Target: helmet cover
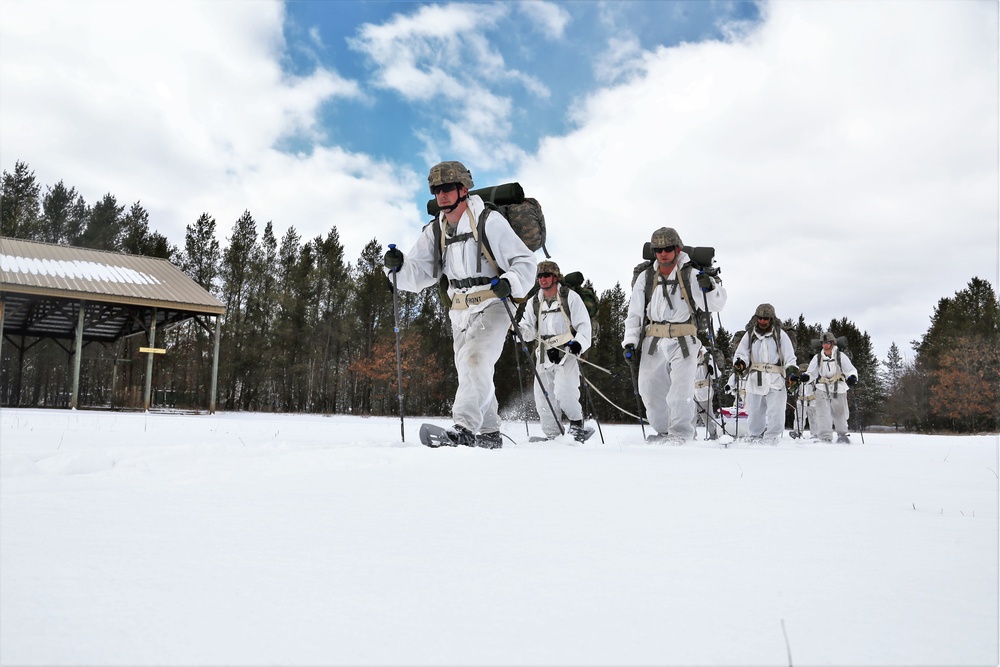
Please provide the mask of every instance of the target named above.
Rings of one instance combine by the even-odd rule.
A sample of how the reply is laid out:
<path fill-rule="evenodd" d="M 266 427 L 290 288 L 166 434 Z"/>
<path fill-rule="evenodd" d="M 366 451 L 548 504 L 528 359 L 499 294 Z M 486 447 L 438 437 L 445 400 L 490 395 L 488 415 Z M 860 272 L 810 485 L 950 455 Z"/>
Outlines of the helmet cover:
<path fill-rule="evenodd" d="M 671 246 L 683 247 L 683 243 L 675 229 L 667 227 L 662 227 L 653 232 L 650 242 L 652 249 Z"/>
<path fill-rule="evenodd" d="M 429 188 L 450 183 L 458 183 L 468 189 L 472 189 L 474 185 L 471 173 L 461 162 L 455 161 L 444 161 L 433 166 L 430 170 L 428 176 L 428 180 Z"/>

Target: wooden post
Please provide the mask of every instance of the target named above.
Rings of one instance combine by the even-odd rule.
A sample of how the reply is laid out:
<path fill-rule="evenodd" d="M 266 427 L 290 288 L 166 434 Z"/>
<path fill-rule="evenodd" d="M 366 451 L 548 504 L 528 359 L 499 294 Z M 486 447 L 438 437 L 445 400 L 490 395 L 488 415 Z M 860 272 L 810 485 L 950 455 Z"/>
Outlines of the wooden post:
<path fill-rule="evenodd" d="M 209 413 L 214 415 L 216 411 L 217 385 L 218 367 L 218 362 L 220 343 L 221 319 L 221 315 L 216 315 L 214 338 L 214 346 L 212 372 L 211 381 L 210 400 Z"/>
<path fill-rule="evenodd" d="M 79 396 L 79 385 L 82 351 L 85 310 L 85 302 L 81 300 L 78 305 L 78 320 L 76 330 L 73 371 L 73 380 L 71 402 L 71 409 L 77 409 Z"/>
<path fill-rule="evenodd" d="M 150 350 L 147 355 L 146 373 L 144 395 L 144 410 L 148 412 L 151 404 L 151 389 L 154 353 Z M 148 344 L 151 349 L 155 347 L 157 309 L 153 308 L 148 338 Z"/>

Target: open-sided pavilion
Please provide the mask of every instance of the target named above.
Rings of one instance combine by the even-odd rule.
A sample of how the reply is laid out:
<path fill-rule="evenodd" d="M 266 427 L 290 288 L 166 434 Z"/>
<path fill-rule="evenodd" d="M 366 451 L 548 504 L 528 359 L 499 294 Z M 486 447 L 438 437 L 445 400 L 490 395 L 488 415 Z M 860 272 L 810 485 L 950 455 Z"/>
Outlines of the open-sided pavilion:
<path fill-rule="evenodd" d="M 147 353 L 144 400 L 145 410 L 150 408 L 153 359 L 163 349 L 155 347 L 157 329 L 193 318 L 213 336 L 214 346 L 209 411 L 215 413 L 218 367 L 220 321 L 226 310 L 223 303 L 200 286 L 167 260 L 156 258 L 20 240 L 2 237 L 0 241 L 0 347 L 5 341 L 19 349 L 21 360 L 27 345 L 45 339 L 72 340 L 73 365 L 71 407 L 78 407 L 81 350 L 91 342 L 109 343 L 143 332 L 147 335 L 148 347 L 140 350 Z"/>

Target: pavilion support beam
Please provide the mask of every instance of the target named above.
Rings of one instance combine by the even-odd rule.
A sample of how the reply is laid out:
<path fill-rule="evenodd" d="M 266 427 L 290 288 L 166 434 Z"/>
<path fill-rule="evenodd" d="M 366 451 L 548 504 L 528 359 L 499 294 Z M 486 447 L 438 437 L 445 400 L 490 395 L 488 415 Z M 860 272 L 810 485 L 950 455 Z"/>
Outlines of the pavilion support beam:
<path fill-rule="evenodd" d="M 85 310 L 85 302 L 81 300 L 78 304 L 78 314 L 75 339 L 73 369 L 73 379 L 71 401 L 71 409 L 77 409 L 79 396 L 79 385 L 82 353 Z"/>
<path fill-rule="evenodd" d="M 148 412 L 151 405 L 151 391 L 153 368 L 153 362 L 154 354 L 150 351 L 147 355 L 144 396 L 144 410 Z M 156 323 L 157 317 L 157 310 L 154 306 L 152 310 L 152 314 L 148 337 L 148 344 L 149 348 L 155 348 Z"/>
<path fill-rule="evenodd" d="M 216 410 L 217 389 L 218 363 L 220 343 L 221 321 L 221 316 L 216 314 L 215 323 L 213 360 L 211 380 L 209 414 L 215 414 Z"/>

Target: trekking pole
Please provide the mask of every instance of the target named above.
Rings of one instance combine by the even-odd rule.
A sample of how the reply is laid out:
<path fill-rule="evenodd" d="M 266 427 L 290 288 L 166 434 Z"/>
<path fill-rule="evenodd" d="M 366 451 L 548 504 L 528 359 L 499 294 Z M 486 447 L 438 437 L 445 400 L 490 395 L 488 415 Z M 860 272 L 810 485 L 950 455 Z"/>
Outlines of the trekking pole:
<path fill-rule="evenodd" d="M 735 399 L 734 403 L 735 411 L 735 415 L 734 420 L 736 425 L 734 439 L 738 439 L 739 426 L 740 398 L 739 388 L 741 379 L 738 372 L 734 372 L 734 378 L 736 383 L 735 392 Z"/>
<path fill-rule="evenodd" d="M 632 382 L 633 390 L 636 399 L 637 407 L 637 417 L 645 440 L 646 434 L 644 426 L 644 422 L 641 416 L 642 412 L 642 404 L 638 389 L 633 362 L 629 359 L 627 362 L 630 370 L 630 374 Z"/>
<path fill-rule="evenodd" d="M 582 367 L 579 368 L 582 382 L 585 389 L 588 403 L 590 407 L 591 414 L 594 420 L 597 425 L 602 444 L 605 444 L 605 442 L 600 422 L 597 415 L 590 389 L 590 384 L 584 375 Z"/>
<path fill-rule="evenodd" d="M 583 363 L 614 377 L 619 377 L 614 372 L 604 367 L 598 365 L 590 361 L 578 356 L 577 358 L 579 362 Z M 559 347 L 552 345 L 546 341 L 539 339 L 538 342 L 547 349 L 559 349 Z"/>
<path fill-rule="evenodd" d="M 520 359 L 516 348 L 517 344 L 512 332 L 512 338 L 514 345 L 514 353 L 517 369 L 517 371 L 522 400 L 525 393 L 523 383 L 520 363 L 519 359 Z M 527 416 L 527 410 L 522 407 L 522 411 L 524 416 L 524 420 L 526 431 L 526 435 L 530 435 Z"/>
<path fill-rule="evenodd" d="M 396 353 L 398 388 L 398 394 L 400 421 L 401 436 L 402 442 L 405 442 L 404 411 L 404 397 L 402 376 L 400 334 L 399 313 L 397 277 L 397 270 L 392 270 L 393 295 L 394 327 Z M 396 244 L 389 244 L 390 250 L 395 249 Z"/>
<path fill-rule="evenodd" d="M 542 381 L 535 364 L 520 333 L 520 329 L 517 325 L 506 298 L 501 298 L 500 301 L 502 302 L 511 322 L 513 328 L 513 332 L 524 354 L 531 362 L 532 370 L 552 415 L 559 429 L 561 435 L 566 434 L 561 421 L 552 404 L 547 389 Z M 497 279 L 493 279 L 495 284 Z"/>
<path fill-rule="evenodd" d="M 852 396 L 851 402 L 854 404 L 854 409 L 858 416 L 859 429 L 859 433 L 861 437 L 862 444 L 864 444 L 864 440 L 863 429 L 864 425 L 863 416 L 861 412 L 857 407 L 857 399 Z"/>

